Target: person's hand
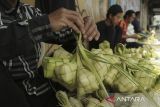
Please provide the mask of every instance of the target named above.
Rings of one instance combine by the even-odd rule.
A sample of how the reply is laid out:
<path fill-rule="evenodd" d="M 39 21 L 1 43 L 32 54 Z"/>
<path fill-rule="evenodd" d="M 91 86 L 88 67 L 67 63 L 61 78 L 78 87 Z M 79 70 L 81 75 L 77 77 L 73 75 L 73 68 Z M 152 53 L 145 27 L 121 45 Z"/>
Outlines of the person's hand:
<path fill-rule="evenodd" d="M 137 39 L 141 39 L 141 36 L 137 34 L 134 34 L 132 37 L 132 38 Z"/>
<path fill-rule="evenodd" d="M 84 26 L 85 29 L 84 38 L 88 40 L 88 41 L 92 41 L 93 39 L 98 40 L 100 36 L 100 34 L 95 23 L 94 22 L 91 17 L 88 16 L 84 18 L 84 20 L 85 26 L 84 24 L 85 28 Z"/>
<path fill-rule="evenodd" d="M 84 21 L 81 15 L 77 12 L 63 8 L 61 8 L 53 12 L 48 15 L 49 19 L 52 29 L 55 33 L 55 31 L 60 31 L 62 28 L 67 27 L 72 28 L 75 32 L 80 33 L 82 33 L 84 36 L 85 32 L 84 25 Z"/>
<path fill-rule="evenodd" d="M 138 34 L 137 35 L 137 39 L 142 39 L 144 37 Z"/>
<path fill-rule="evenodd" d="M 53 31 L 55 32 L 56 31 L 60 31 L 62 28 L 67 27 L 72 28 L 75 32 L 80 33 L 84 36 L 84 38 L 90 41 L 94 39 L 97 40 L 99 39 L 100 34 L 97 29 L 97 27 L 93 20 L 89 17 L 82 18 L 82 16 L 77 12 L 70 10 L 68 10 L 64 8 L 61 8 L 52 13 L 47 16 L 49 16 L 49 20 Z"/>

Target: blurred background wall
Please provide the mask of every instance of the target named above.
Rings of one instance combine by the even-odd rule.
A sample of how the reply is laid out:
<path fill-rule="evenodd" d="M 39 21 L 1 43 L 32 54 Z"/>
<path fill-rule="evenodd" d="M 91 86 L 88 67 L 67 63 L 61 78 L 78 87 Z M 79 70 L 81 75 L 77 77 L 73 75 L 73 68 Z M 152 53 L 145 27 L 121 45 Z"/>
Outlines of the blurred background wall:
<path fill-rule="evenodd" d="M 23 2 L 28 4 L 35 5 L 35 0 L 20 0 Z"/>

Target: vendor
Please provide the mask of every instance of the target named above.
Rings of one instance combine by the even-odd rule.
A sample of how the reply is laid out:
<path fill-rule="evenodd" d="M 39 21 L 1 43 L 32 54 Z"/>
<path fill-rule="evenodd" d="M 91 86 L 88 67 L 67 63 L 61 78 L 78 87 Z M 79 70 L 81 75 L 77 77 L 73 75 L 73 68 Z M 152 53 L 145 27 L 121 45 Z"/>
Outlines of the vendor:
<path fill-rule="evenodd" d="M 123 14 L 123 10 L 122 10 L 121 6 L 117 5 L 114 5 L 112 6 L 108 9 L 108 11 L 106 15 L 106 19 L 97 23 L 97 27 L 100 32 L 100 39 L 97 41 L 94 40 L 89 43 L 89 45 L 90 49 L 94 48 L 98 48 L 100 43 L 106 40 L 109 41 L 111 47 L 113 50 L 116 44 L 121 42 L 121 40 L 122 32 L 119 26 L 116 25 L 118 25 L 120 20 L 121 20 Z"/>
<path fill-rule="evenodd" d="M 134 26 L 132 24 L 133 20 L 134 22 L 135 16 L 135 12 L 133 10 L 128 10 L 125 14 L 124 16 L 124 20 L 120 21 L 119 25 L 121 28 L 123 33 L 122 36 L 122 43 L 125 43 L 127 38 L 133 38 L 137 39 L 137 35 L 135 33 Z"/>
<path fill-rule="evenodd" d="M 134 27 L 135 33 L 141 33 L 142 30 L 140 26 L 140 11 L 137 11 L 135 14 L 136 16 L 133 22 L 132 23 Z"/>
<path fill-rule="evenodd" d="M 57 10 L 53 12 L 48 15 L 42 15 L 41 11 L 29 5 L 23 4 L 17 0 L 0 0 L 0 70 L 1 74 L 0 78 L 1 82 L 0 83 L 1 87 L 5 87 L 7 90 L 2 90 L 5 88 L 0 88 L 0 93 L 3 100 L 0 100 L 0 105 L 4 107 L 52 107 L 57 105 L 54 93 L 51 89 L 51 87 L 47 79 L 44 78 L 42 74 L 38 69 L 37 65 L 41 54 L 41 42 L 46 42 L 59 44 L 63 44 L 68 41 L 74 38 L 73 36 L 70 36 L 74 31 L 78 33 L 82 32 L 85 39 L 90 40 L 94 40 L 92 39 L 98 40 L 100 35 L 98 31 L 90 17 L 82 18 L 80 14 L 74 11 L 69 10 L 62 8 Z M 10 76 L 4 76 L 5 72 Z M 19 98 L 20 103 L 15 99 Z M 8 100 L 8 98 L 13 98 L 13 100 Z M 92 34 L 88 33 L 89 30 Z"/>

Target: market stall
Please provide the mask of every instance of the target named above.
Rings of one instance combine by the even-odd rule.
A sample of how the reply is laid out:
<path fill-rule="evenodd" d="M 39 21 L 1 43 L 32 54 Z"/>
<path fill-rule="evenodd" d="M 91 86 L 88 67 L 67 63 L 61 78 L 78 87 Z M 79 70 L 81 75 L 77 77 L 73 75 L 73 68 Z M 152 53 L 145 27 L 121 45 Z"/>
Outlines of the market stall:
<path fill-rule="evenodd" d="M 60 106 L 63 107 L 160 107 L 160 43 L 159 36 L 154 30 L 148 31 L 145 29 L 142 33 L 137 33 L 138 39 L 127 39 L 125 44 L 120 43 L 116 44 L 115 48 L 111 50 L 111 44 L 106 40 L 100 43 L 98 49 L 93 48 L 89 50 L 85 43 L 81 33 L 72 32 L 75 39 L 76 44 L 76 48 L 71 52 L 66 51 L 61 45 L 45 44 L 41 42 L 41 56 L 39 59 L 38 67 L 42 67 L 42 73 L 46 80 L 47 78 L 52 88 L 56 94 L 56 97 Z M 140 2 L 139 0 L 130 1 L 128 0 L 75 0 L 75 6 L 76 10 L 83 16 L 91 16 L 95 22 L 97 22 L 105 19 L 108 7 L 113 4 L 117 3 L 121 4 L 123 10 L 133 9 L 136 11 L 143 9 L 145 10 L 146 6 L 143 0 Z M 127 43 L 136 43 L 142 45 L 135 48 L 127 46 Z M 29 69 L 29 68 L 25 61 L 23 63 L 23 59 L 19 58 L 20 60 L 26 68 L 24 69 Z M 64 88 L 60 89 L 55 87 L 54 84 L 58 84 Z M 141 25 L 145 26 L 145 27 L 147 18 L 140 23 L 145 23 Z M 141 16 L 147 15 L 147 11 L 144 13 L 142 12 Z M 12 66 L 12 60 L 8 63 Z M 26 3 L 35 4 L 31 1 Z M 41 29 L 42 28 L 38 28 L 34 31 Z M 61 36 L 64 37 L 63 33 Z"/>
<path fill-rule="evenodd" d="M 159 89 L 160 89 L 159 85 L 160 67 L 159 68 L 160 63 L 158 63 L 160 58 L 158 50 L 155 50 L 154 48 L 147 44 L 137 49 L 128 49 L 122 44 L 118 44 L 115 49 L 113 54 L 113 52 L 110 48 L 110 44 L 106 41 L 100 44 L 98 49 L 93 49 L 90 51 L 84 48 L 81 39 L 80 34 L 77 40 L 77 48 L 75 53 L 69 53 L 60 47 L 60 48 L 56 50 L 52 57 L 48 57 L 44 58 L 43 66 L 44 68 L 44 74 L 46 78 L 50 78 L 55 82 L 59 83 L 69 90 L 65 92 L 57 90 L 57 97 L 60 102 L 60 105 L 69 107 L 72 106 L 83 107 L 85 104 L 85 107 L 114 107 L 112 106 L 119 107 L 126 107 L 129 102 L 130 107 L 145 107 L 149 105 L 148 107 L 154 107 L 159 106 L 158 101 Z M 139 101 L 140 99 L 136 102 L 136 98 L 140 98 L 144 101 Z M 122 98 L 127 98 L 129 97 L 128 101 L 127 101 Z M 110 94 L 112 93 L 118 93 L 116 94 Z M 112 96 L 114 97 L 112 100 Z"/>

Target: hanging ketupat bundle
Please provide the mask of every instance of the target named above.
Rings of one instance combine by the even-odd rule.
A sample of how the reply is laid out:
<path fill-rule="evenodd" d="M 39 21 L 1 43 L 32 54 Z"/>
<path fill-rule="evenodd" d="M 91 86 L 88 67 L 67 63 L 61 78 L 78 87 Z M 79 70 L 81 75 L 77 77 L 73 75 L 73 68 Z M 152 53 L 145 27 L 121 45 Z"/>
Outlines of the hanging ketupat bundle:
<path fill-rule="evenodd" d="M 80 34 L 78 39 L 77 42 L 77 52 L 76 50 L 77 57 L 78 61 L 77 59 L 77 64 L 79 65 L 83 64 L 82 65 L 81 67 L 80 65 L 77 73 L 77 75 L 81 76 L 80 75 L 82 76 L 77 78 L 79 79 L 76 80 L 79 80 L 81 84 L 78 85 L 78 90 L 77 90 L 79 98 L 80 97 L 88 93 L 89 95 L 89 93 L 93 93 L 95 91 L 99 89 L 99 86 L 102 87 L 102 88 L 107 95 L 108 95 L 108 94 L 104 85 L 100 76 L 100 75 L 96 69 L 96 67 L 91 63 L 92 62 L 90 61 L 95 59 L 91 59 L 94 57 L 90 57 L 93 55 L 89 53 L 91 52 L 87 50 L 83 47 L 82 41 L 81 38 L 82 40 L 82 35 Z M 82 79 L 84 80 L 81 80 L 83 76 L 85 76 L 87 77 Z M 85 82 L 87 83 L 83 84 L 81 83 Z M 85 85 L 85 89 L 84 87 Z M 82 64 L 79 64 L 80 63 Z M 83 68 L 84 67 L 86 68 Z M 91 83 L 93 84 L 90 84 Z M 89 86 L 86 86 L 87 85 Z"/>

